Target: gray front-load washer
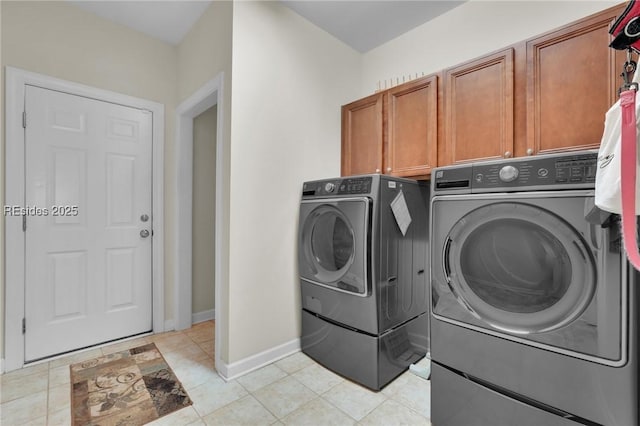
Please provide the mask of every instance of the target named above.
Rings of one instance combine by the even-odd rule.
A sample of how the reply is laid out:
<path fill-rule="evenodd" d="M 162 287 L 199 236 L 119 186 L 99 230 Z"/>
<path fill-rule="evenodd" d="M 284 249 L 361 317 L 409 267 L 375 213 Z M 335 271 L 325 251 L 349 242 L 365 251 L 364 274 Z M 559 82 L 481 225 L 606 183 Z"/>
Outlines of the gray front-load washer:
<path fill-rule="evenodd" d="M 481 425 L 568 425 L 573 424 L 623 426 L 639 424 L 638 403 L 638 308 L 637 273 L 630 268 L 621 249 L 618 218 L 594 209 L 594 188 L 597 154 L 593 150 L 443 167 L 433 171 L 433 195 L 431 205 L 431 284 L 432 288 L 431 325 L 432 358 L 431 419 L 436 426 Z"/>
<path fill-rule="evenodd" d="M 299 269 L 302 303 L 302 351 L 322 365 L 371 389 L 378 390 L 426 354 L 429 344 L 428 321 L 428 211 L 429 187 L 427 183 L 375 174 L 306 182 L 303 187 L 299 225 Z"/>

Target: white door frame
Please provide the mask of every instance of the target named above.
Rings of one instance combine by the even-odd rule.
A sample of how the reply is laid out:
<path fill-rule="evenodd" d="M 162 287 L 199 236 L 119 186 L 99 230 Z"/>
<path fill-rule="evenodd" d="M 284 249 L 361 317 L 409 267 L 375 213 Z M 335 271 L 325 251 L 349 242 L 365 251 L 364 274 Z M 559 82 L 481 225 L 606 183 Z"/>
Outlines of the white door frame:
<path fill-rule="evenodd" d="M 152 134 L 152 198 L 153 217 L 152 272 L 153 312 L 152 323 L 155 334 L 164 331 L 164 135 L 164 105 L 154 102 L 51 77 L 7 66 L 5 72 L 6 89 L 5 130 L 5 206 L 25 206 L 25 166 L 23 114 L 26 85 L 31 85 L 43 88 L 150 111 L 153 115 Z M 22 216 L 5 216 L 5 236 L 4 241 L 5 263 L 5 320 L 4 331 L 5 369 L 9 371 L 24 367 L 24 347 L 25 339 L 20 325 L 25 314 L 25 235 L 22 228 Z"/>
<path fill-rule="evenodd" d="M 176 218 L 175 239 L 176 243 L 175 260 L 174 297 L 175 303 L 174 307 L 175 329 L 179 330 L 191 327 L 192 323 L 192 222 L 193 188 L 193 119 L 211 107 L 217 105 L 215 206 L 215 243 L 214 247 L 215 289 L 215 368 L 224 376 L 224 365 L 221 358 L 221 332 L 226 329 L 221 290 L 226 266 L 223 260 L 223 251 L 224 197 L 225 180 L 224 173 L 224 116 L 223 99 L 224 73 L 220 72 L 217 76 L 205 84 L 176 108 L 176 170 L 177 175 L 176 198 Z"/>

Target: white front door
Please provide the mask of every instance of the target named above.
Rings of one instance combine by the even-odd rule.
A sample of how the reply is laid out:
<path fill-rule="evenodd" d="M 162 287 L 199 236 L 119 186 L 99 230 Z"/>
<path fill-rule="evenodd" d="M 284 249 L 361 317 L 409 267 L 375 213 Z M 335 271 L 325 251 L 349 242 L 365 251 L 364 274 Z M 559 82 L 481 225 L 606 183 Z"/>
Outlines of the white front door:
<path fill-rule="evenodd" d="M 152 114 L 148 111 L 27 85 L 26 94 L 25 172 L 26 254 L 25 289 L 25 361 L 32 361 L 49 356 L 152 330 L 152 167 Z"/>

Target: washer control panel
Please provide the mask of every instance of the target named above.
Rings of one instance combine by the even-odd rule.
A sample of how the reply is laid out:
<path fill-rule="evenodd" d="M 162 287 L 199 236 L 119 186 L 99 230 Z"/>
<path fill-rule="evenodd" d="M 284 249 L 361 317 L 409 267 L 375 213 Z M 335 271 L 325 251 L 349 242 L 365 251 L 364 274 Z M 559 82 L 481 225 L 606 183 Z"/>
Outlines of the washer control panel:
<path fill-rule="evenodd" d="M 597 159 L 597 152 L 588 151 L 574 154 L 550 155 L 535 157 L 527 157 L 514 159 L 510 161 L 502 160 L 498 162 L 484 163 L 473 163 L 472 168 L 472 177 L 471 188 L 476 189 L 493 189 L 530 186 L 534 187 L 556 185 L 576 185 L 593 186 L 595 182 Z"/>

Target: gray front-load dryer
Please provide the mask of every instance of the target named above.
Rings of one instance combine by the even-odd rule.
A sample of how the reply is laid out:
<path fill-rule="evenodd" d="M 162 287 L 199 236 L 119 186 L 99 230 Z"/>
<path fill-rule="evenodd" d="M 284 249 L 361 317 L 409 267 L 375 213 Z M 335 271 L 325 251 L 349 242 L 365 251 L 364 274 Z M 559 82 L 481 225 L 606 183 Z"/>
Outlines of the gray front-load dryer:
<path fill-rule="evenodd" d="M 302 303 L 302 350 L 321 364 L 344 376 L 375 390 L 380 389 L 426 353 L 429 341 L 427 312 L 429 304 L 427 242 L 429 185 L 410 180 L 379 175 L 365 175 L 304 183 L 300 210 L 299 233 L 299 269 Z"/>

